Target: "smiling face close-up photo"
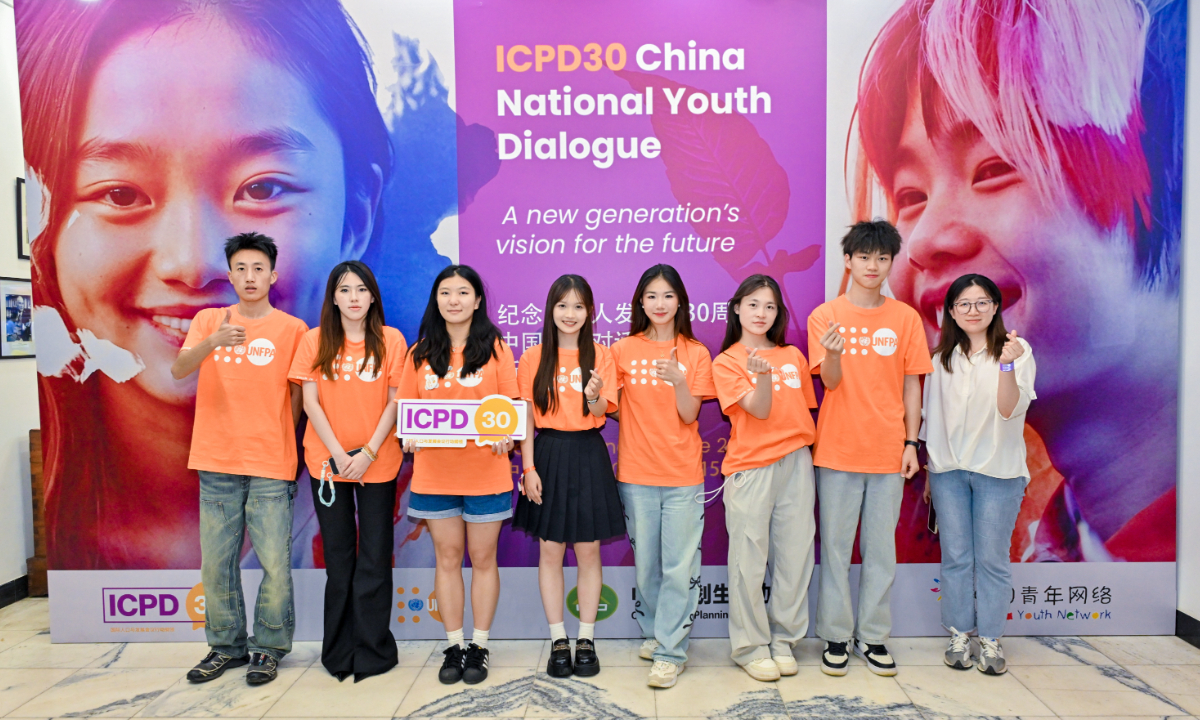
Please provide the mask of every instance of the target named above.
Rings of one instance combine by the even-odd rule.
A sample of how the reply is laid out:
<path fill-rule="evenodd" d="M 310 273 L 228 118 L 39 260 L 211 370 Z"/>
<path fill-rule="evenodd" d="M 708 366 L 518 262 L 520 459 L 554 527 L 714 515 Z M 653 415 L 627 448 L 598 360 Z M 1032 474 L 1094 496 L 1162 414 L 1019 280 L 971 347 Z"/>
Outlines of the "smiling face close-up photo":
<path fill-rule="evenodd" d="M 882 20 L 857 82 L 850 144 L 845 153 L 853 218 L 889 217 L 904 240 L 888 278 L 889 291 L 919 312 L 931 348 L 940 336 L 947 290 L 956 278 L 973 272 L 993 279 L 1000 289 L 1005 326 L 1027 339 L 1038 354 L 1037 400 L 1027 415 L 1029 451 L 1041 465 L 1013 542 L 1017 553 L 1030 546 L 1026 559 L 1110 559 L 1131 552 L 1164 560 L 1174 549 L 1164 538 L 1151 553 L 1107 543 L 1147 511 L 1169 514 L 1174 474 L 1178 361 L 1177 208 L 1170 204 L 1178 170 L 1162 153 L 1180 106 L 1165 78 L 1179 70 L 1153 41 L 1154 32 L 1171 33 L 1170 25 L 1156 25 L 1140 3 L 1113 2 L 1072 20 L 1023 5 L 1020 11 L 998 15 L 990 2 L 968 5 L 930 0 L 910 0 Z M 1078 31 L 1070 22 L 1085 23 L 1090 37 L 1103 38 L 1104 63 L 1081 62 Z M 1142 431 L 1125 443 L 1131 422 Z"/>
<path fill-rule="evenodd" d="M 1125 370 L 1137 351 L 1134 340 L 1149 319 L 1145 313 L 1156 306 L 1154 294 L 1145 292 L 1138 281 L 1133 248 L 1123 229 L 1102 231 L 1083 211 L 1073 197 L 1063 196 L 1050 203 L 985 141 L 973 125 L 963 122 L 927 134 L 918 98 L 913 98 L 906 114 L 891 185 L 903 245 L 888 282 L 897 297 L 919 310 L 929 338 L 937 338 L 945 292 L 956 277 L 975 272 L 992 278 L 1002 290 L 1006 323 L 1037 342 L 1041 356 L 1046 358 L 1039 381 L 1046 396 L 1091 385 L 1103 373 Z"/>
<path fill-rule="evenodd" d="M 133 382 L 158 400 L 186 404 L 194 394 L 194 380 L 175 382 L 168 373 L 192 318 L 200 309 L 236 303 L 222 246 L 228 236 L 253 230 L 277 239 L 280 249 L 272 301 L 285 311 L 313 322 L 320 311 L 322 270 L 346 258 L 342 233 L 347 200 L 342 150 L 338 137 L 299 78 L 252 51 L 234 29 L 217 19 L 193 18 L 152 32 L 133 35 L 115 48 L 98 67 L 91 82 L 79 145 L 74 200 L 69 217 L 55 242 L 54 258 L 64 305 L 74 324 L 135 354 L 147 367 Z"/>

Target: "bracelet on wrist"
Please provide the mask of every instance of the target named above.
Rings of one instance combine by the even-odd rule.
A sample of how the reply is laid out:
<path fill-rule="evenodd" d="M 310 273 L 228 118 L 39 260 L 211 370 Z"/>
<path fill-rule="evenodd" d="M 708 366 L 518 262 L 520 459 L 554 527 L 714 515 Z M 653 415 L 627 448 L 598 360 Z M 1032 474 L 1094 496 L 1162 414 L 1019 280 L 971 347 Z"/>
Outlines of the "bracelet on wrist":
<path fill-rule="evenodd" d="M 532 471 L 533 471 L 537 468 L 535 466 L 531 466 L 523 469 L 522 473 L 522 477 L 523 477 Z"/>
<path fill-rule="evenodd" d="M 600 398 L 598 395 L 596 398 L 592 399 L 587 399 L 585 398 L 588 405 L 592 405 L 598 402 Z"/>
<path fill-rule="evenodd" d="M 919 441 L 910 440 L 906 439 L 904 443 L 905 446 L 911 446 L 919 450 L 920 446 Z"/>
<path fill-rule="evenodd" d="M 1013 372 L 1014 368 L 1014 363 L 1001 363 L 1000 368 L 1001 372 Z"/>
<path fill-rule="evenodd" d="M 377 454 L 371 450 L 368 445 L 363 445 L 361 448 L 362 453 L 364 454 L 373 462 L 377 460 Z"/>

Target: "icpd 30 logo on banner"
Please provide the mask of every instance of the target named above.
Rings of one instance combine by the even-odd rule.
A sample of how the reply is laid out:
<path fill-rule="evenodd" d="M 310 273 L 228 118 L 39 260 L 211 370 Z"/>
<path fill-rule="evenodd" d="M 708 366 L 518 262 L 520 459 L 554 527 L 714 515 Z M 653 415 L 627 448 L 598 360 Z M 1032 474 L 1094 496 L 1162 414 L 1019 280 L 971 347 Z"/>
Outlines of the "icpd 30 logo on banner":
<path fill-rule="evenodd" d="M 104 623 L 133 625 L 183 623 L 191 623 L 193 630 L 204 627 L 206 612 L 205 598 L 203 585 L 199 583 L 191 587 L 138 587 L 104 588 L 102 592 Z"/>

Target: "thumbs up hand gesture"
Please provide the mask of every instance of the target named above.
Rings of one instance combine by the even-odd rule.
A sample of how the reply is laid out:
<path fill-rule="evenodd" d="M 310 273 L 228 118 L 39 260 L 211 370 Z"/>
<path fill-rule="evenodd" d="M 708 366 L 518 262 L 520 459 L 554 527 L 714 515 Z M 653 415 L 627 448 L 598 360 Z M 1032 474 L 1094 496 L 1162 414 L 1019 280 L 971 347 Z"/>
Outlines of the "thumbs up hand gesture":
<path fill-rule="evenodd" d="M 219 327 L 209 338 L 214 347 L 240 345 L 245 343 L 245 329 L 243 326 L 230 324 L 231 318 L 231 312 L 228 308 Z"/>
<path fill-rule="evenodd" d="M 672 348 L 669 358 L 664 360 L 655 360 L 654 364 L 656 368 L 657 378 L 673 385 L 676 385 L 685 382 L 685 377 L 682 369 L 677 359 L 677 349 Z"/>

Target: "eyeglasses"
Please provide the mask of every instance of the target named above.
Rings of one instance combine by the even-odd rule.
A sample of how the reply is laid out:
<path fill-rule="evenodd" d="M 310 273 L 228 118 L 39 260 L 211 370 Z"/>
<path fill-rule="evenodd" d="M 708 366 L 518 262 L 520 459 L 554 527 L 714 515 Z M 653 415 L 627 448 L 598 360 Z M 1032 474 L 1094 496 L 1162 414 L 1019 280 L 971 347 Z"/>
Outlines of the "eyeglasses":
<path fill-rule="evenodd" d="M 968 301 L 960 301 L 953 304 L 958 313 L 964 315 L 970 312 L 972 306 L 981 314 L 985 314 L 995 307 L 995 303 L 990 299 L 982 299 L 974 302 Z"/>

